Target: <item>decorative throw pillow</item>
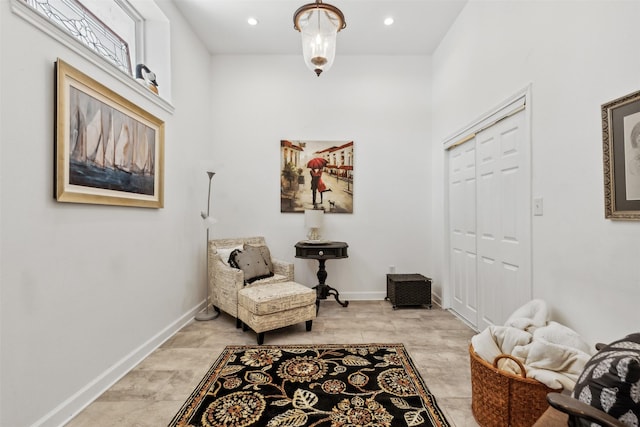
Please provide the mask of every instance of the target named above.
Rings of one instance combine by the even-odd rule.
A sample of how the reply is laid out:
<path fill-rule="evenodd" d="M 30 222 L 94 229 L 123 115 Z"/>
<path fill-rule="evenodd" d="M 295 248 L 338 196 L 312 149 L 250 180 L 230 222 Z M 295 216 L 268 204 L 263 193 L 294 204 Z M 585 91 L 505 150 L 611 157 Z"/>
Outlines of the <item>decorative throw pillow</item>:
<path fill-rule="evenodd" d="M 245 250 L 248 246 L 257 248 L 259 249 L 263 259 L 267 265 L 269 269 L 269 270 L 272 274 L 274 270 L 273 268 L 273 264 L 272 264 L 270 251 L 267 246 L 264 245 L 256 246 L 245 244 L 244 246 Z"/>
<path fill-rule="evenodd" d="M 247 245 L 243 251 L 238 251 L 230 260 L 234 260 L 238 266 L 244 273 L 244 278 L 246 283 L 251 283 L 257 280 L 268 277 L 273 276 L 273 275 L 263 257 L 259 248 Z"/>
<path fill-rule="evenodd" d="M 236 256 L 240 253 L 242 253 L 242 249 L 234 249 L 230 254 L 228 258 L 227 263 L 230 267 L 238 269 L 240 269 L 240 268 L 236 260 Z"/>
<path fill-rule="evenodd" d="M 240 250 L 244 249 L 242 244 L 231 247 L 223 248 L 216 248 L 216 250 L 220 258 L 226 265 L 231 265 L 229 264 L 229 260 L 231 253 L 235 250 Z"/>
<path fill-rule="evenodd" d="M 600 350 L 586 364 L 583 372 L 577 382 L 572 395 L 579 400 L 605 412 L 629 426 L 638 426 L 640 418 L 640 333 L 635 333 L 624 338 L 613 342 Z M 572 418 L 569 423 L 573 426 L 591 426 L 593 423 Z"/>

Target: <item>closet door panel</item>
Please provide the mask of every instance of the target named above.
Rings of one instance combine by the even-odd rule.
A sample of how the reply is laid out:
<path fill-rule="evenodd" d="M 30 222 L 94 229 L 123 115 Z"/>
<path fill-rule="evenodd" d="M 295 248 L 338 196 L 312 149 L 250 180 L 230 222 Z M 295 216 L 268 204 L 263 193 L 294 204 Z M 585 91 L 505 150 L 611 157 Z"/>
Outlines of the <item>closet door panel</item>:
<path fill-rule="evenodd" d="M 512 312 L 530 299 L 531 291 L 530 268 L 530 257 L 529 170 L 528 166 L 529 156 L 523 148 L 524 136 L 524 113 L 518 113 L 479 133 L 476 137 L 479 163 L 477 168 L 478 182 L 477 213 L 478 217 L 478 259 L 492 261 L 482 263 L 477 279 L 478 291 L 482 296 L 480 309 L 481 321 L 478 326 L 481 329 L 491 324 L 503 324 Z"/>
<path fill-rule="evenodd" d="M 451 301 L 453 310 L 474 326 L 477 322 L 478 295 L 477 290 L 476 219 L 475 201 L 476 195 L 475 144 L 471 141 L 450 150 L 449 158 L 449 233 L 450 251 L 449 255 L 450 265 Z"/>
<path fill-rule="evenodd" d="M 488 130 L 476 135 L 477 155 L 478 195 L 477 202 L 478 230 L 478 240 L 477 245 L 479 257 L 478 279 L 477 277 L 478 291 L 481 296 L 479 327 L 483 329 L 487 324 L 496 324 L 500 321 L 501 313 L 502 296 L 500 287 L 501 281 L 501 228 L 499 212 L 501 208 L 502 194 L 500 171 L 496 167 L 500 158 L 500 141 L 496 134 Z"/>

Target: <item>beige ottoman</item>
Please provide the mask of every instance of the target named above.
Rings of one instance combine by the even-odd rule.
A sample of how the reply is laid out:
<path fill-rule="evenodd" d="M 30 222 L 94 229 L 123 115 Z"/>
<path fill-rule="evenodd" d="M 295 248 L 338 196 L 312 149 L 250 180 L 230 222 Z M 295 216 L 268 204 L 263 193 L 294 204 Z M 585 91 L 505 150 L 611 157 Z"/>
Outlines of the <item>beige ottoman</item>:
<path fill-rule="evenodd" d="M 243 330 L 250 328 L 258 334 L 257 341 L 259 345 L 264 343 L 264 332 L 273 330 L 305 321 L 307 331 L 311 330 L 313 320 L 316 316 L 316 291 L 303 285 L 291 281 L 283 282 L 262 284 L 246 287 L 238 291 L 238 318 L 243 324 Z"/>

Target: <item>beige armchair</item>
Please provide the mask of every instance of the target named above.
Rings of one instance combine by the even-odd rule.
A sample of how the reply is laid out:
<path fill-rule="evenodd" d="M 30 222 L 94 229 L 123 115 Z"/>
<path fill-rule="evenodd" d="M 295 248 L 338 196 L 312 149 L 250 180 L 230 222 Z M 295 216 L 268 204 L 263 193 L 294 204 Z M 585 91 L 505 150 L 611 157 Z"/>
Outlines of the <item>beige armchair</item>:
<path fill-rule="evenodd" d="M 212 305 L 217 312 L 223 311 L 236 319 L 236 326 L 241 328 L 241 323 L 238 317 L 238 291 L 246 287 L 258 286 L 262 284 L 294 281 L 294 264 L 271 258 L 274 275 L 245 285 L 244 271 L 229 266 L 226 262 L 232 250 L 243 247 L 244 244 L 255 246 L 267 246 L 264 237 L 250 237 L 245 238 L 214 239 L 209 241 L 208 253 L 209 261 L 208 282 Z"/>

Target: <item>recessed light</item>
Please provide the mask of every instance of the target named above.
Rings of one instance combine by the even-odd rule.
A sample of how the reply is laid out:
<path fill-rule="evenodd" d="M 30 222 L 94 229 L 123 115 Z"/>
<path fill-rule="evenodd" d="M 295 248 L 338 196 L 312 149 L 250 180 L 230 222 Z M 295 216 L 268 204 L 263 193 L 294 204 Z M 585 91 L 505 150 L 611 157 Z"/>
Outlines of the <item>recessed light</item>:
<path fill-rule="evenodd" d="M 393 24 L 394 23 L 394 19 L 391 17 L 387 17 L 386 19 L 385 17 L 384 24 L 387 26 L 389 26 Z"/>
<path fill-rule="evenodd" d="M 253 17 L 249 17 L 247 20 L 248 24 L 252 26 L 256 26 L 258 24 L 258 20 L 257 19 Z"/>

